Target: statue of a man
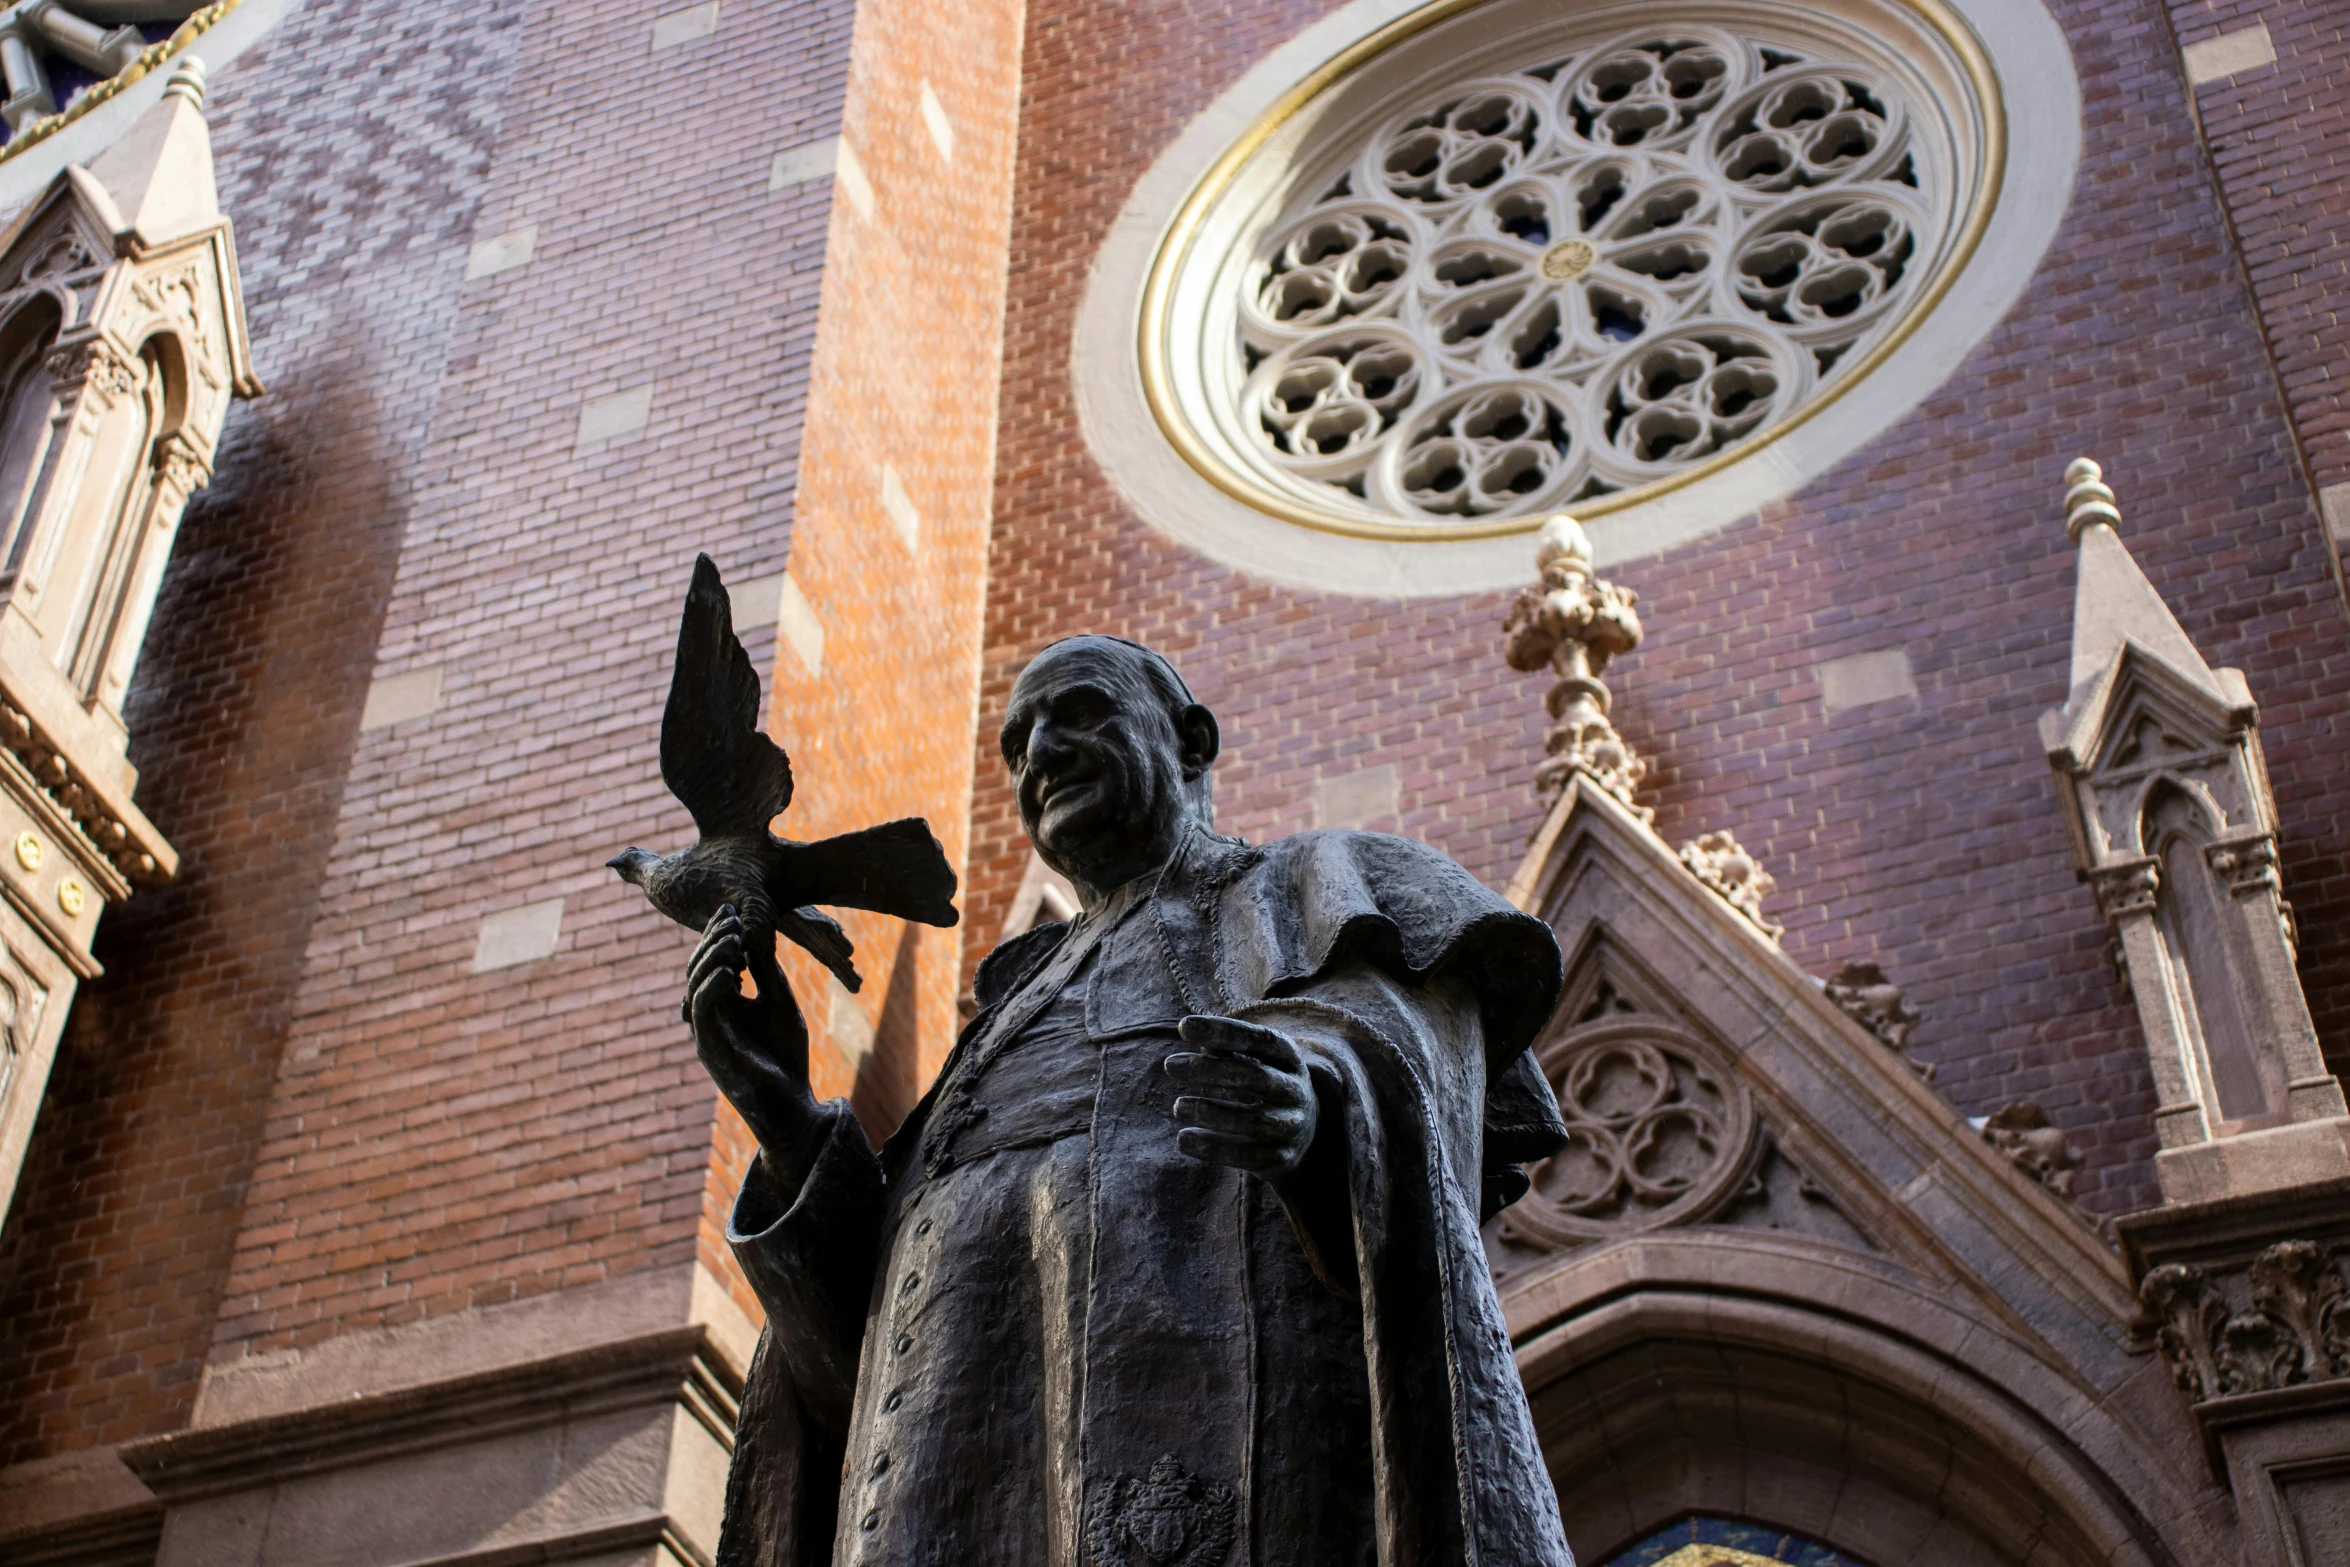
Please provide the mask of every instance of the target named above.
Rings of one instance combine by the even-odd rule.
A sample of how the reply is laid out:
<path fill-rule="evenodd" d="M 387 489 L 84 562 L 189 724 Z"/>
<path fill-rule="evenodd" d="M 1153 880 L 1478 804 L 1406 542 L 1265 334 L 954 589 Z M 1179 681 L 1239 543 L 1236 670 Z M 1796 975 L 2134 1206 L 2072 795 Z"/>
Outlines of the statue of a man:
<path fill-rule="evenodd" d="M 1024 824 L 1041 857 L 1076 887 L 1082 913 L 1005 941 L 979 967 L 973 1016 L 929 1093 L 876 1155 L 844 1102 L 817 1103 L 806 1084 L 806 1033 L 771 956 L 723 909 L 694 955 L 687 1002 L 701 1056 L 762 1147 L 733 1210 L 728 1236 L 769 1317 L 741 1408 L 720 1567 L 870 1563 L 928 1567 L 1572 1567 L 1478 1234 L 1481 1219 L 1525 1190 L 1519 1166 L 1558 1149 L 1567 1132 L 1526 1048 L 1554 1005 L 1562 970 L 1553 936 L 1429 847 L 1388 835 L 1322 830 L 1255 847 L 1211 831 L 1210 780 L 1219 729 L 1166 660 L 1134 643 L 1090 635 L 1052 644 L 1018 678 L 1000 737 Z"/>

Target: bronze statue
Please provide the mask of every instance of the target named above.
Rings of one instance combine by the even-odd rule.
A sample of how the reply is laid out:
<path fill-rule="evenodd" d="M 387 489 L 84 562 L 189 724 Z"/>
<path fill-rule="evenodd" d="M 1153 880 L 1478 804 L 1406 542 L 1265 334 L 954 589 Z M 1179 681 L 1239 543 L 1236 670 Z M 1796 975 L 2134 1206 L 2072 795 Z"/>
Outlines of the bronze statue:
<path fill-rule="evenodd" d="M 1079 637 L 1049 646 L 1017 680 L 1000 740 L 1025 825 L 1041 856 L 1076 886 L 1082 913 L 1007 940 L 980 965 L 973 1016 L 931 1090 L 877 1154 L 844 1102 L 818 1103 L 806 1082 L 806 1032 L 762 929 L 722 908 L 690 961 L 687 1007 L 700 1055 L 761 1146 L 730 1219 L 729 1238 L 769 1317 L 740 1410 L 720 1567 L 874 1563 L 968 1567 L 1572 1567 L 1479 1238 L 1479 1221 L 1526 1189 L 1519 1167 L 1562 1146 L 1566 1128 L 1526 1048 L 1554 1006 L 1562 969 L 1553 936 L 1427 846 L 1390 836 L 1326 830 L 1255 847 L 1211 830 L 1217 723 L 1160 656 L 1117 638 Z"/>

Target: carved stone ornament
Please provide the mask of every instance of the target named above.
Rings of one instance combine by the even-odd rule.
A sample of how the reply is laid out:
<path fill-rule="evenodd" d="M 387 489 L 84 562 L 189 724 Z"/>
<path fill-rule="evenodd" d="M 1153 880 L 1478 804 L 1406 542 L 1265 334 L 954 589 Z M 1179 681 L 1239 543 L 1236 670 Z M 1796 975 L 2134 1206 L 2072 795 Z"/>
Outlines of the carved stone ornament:
<path fill-rule="evenodd" d="M 1093 1567 L 1220 1567 L 1229 1553 L 1236 1530 L 1236 1498 L 1231 1486 L 1190 1475 L 1173 1455 L 1162 1455 L 1145 1476 L 1123 1478 L 1115 1483 L 1087 1533 Z"/>
<path fill-rule="evenodd" d="M 1878 963 L 1856 961 L 1847 963 L 1825 982 L 1824 991 L 1827 998 L 1916 1070 L 1924 1080 L 1931 1081 L 1936 1069 L 1907 1055 L 1906 1048 L 1910 1034 L 1922 1019 L 1920 1013 L 1908 1003 L 1901 988 L 1889 980 Z"/>
<path fill-rule="evenodd" d="M 1678 857 L 1697 879 L 1736 910 L 1775 944 L 1784 932 L 1784 926 L 1767 918 L 1761 911 L 1761 901 L 1775 889 L 1775 879 L 1738 844 L 1732 832 L 1725 830 L 1703 835 L 1682 847 Z"/>
<path fill-rule="evenodd" d="M 2267 1247 L 2240 1270 L 2168 1262 L 2151 1270 L 2140 1285 L 2140 1301 L 2155 1320 L 2157 1348 L 2176 1385 L 2195 1402 L 2350 1377 L 2350 1289 L 2344 1281 L 2341 1252 L 2310 1241 L 2290 1240 Z"/>
<path fill-rule="evenodd" d="M 1647 767 L 1609 720 L 1610 693 L 1600 677 L 1612 658 L 1637 648 L 1642 636 L 1635 591 L 1595 577 L 1590 542 L 1574 518 L 1559 514 L 1544 525 L 1537 550 L 1540 584 L 1521 591 L 1505 623 L 1505 655 L 1512 668 L 1527 672 L 1549 669 L 1559 676 L 1545 698 L 1553 722 L 1546 735 L 1547 758 L 1537 769 L 1537 791 L 1544 800 L 1554 799 L 1577 773 L 1587 776 L 1647 821 L 1654 813 L 1636 805 L 1634 795 Z"/>
<path fill-rule="evenodd" d="M 1532 1188 L 1509 1213 L 1512 1228 L 1536 1243 L 1563 1246 L 1699 1220 L 1738 1195 L 1753 1164 L 1756 1119 L 1750 1094 L 1717 1050 L 1687 1031 L 1654 1016 L 1618 1014 L 1571 1030 L 1538 1049 L 1538 1059 L 1555 1092 L 1571 1138 L 1566 1149 L 1531 1170 Z"/>

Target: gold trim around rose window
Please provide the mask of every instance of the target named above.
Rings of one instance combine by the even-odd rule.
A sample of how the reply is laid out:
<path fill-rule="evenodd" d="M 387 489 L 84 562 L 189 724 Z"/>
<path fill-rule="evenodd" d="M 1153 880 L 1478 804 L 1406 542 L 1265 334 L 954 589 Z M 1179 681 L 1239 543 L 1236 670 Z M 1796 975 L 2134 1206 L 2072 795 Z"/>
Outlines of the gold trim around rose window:
<path fill-rule="evenodd" d="M 1167 372 L 1168 311 L 1178 275 L 1207 215 L 1242 168 L 1280 128 L 1319 95 L 1379 56 L 1442 22 L 1496 0 L 1433 0 L 1334 55 L 1280 98 L 1213 164 L 1179 209 L 1154 257 L 1142 298 L 1139 356 L 1144 393 L 1160 429 L 1193 468 L 1228 496 L 1275 518 L 1323 532 L 1385 541 L 1448 542 L 1534 533 L 1544 521 L 1542 515 L 1454 524 L 1392 522 L 1316 510 L 1259 484 L 1218 458 L 1184 417 Z M 1924 21 L 1952 48 L 1974 89 L 1982 130 L 1982 153 L 1974 198 L 1954 244 L 1928 286 L 1889 334 L 1818 396 L 1775 425 L 1657 482 L 1562 507 L 1587 521 L 1646 502 L 1719 472 L 1801 426 L 1878 368 L 1937 306 L 1977 248 L 1988 226 L 2006 168 L 2006 121 L 1997 75 L 1973 30 L 1942 0 L 1894 0 Z"/>

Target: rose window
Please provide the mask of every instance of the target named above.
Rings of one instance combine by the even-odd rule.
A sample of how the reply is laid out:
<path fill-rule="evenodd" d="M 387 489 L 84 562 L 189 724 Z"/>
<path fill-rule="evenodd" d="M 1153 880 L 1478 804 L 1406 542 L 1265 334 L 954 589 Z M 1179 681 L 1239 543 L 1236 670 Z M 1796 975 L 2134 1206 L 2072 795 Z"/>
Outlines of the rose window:
<path fill-rule="evenodd" d="M 1141 296 L 1139 383 L 1160 431 L 1192 470 L 1256 511 L 1331 532 L 1418 540 L 1523 532 L 1564 506 L 1587 518 L 1636 507 L 1752 455 L 1891 362 L 1970 260 L 1987 224 L 2006 155 L 1996 87 L 1966 31 L 1931 0 L 1855 0 L 1832 11 L 1715 0 L 1702 8 L 1620 0 L 1563 8 L 1537 0 L 1435 0 L 1343 52 L 1277 102 L 1199 179 L 1161 237 Z"/>
<path fill-rule="evenodd" d="M 1616 36 L 1568 57 L 1446 88 L 1393 114 L 1260 241 L 1243 276 L 1234 348 L 1240 419 L 1259 462 L 1293 484 L 1321 487 L 1402 519 L 1507 518 L 1648 484 L 1731 447 L 1788 417 L 1893 321 L 1922 278 L 1935 227 L 1902 95 L 1861 64 L 1704 28 Z"/>

